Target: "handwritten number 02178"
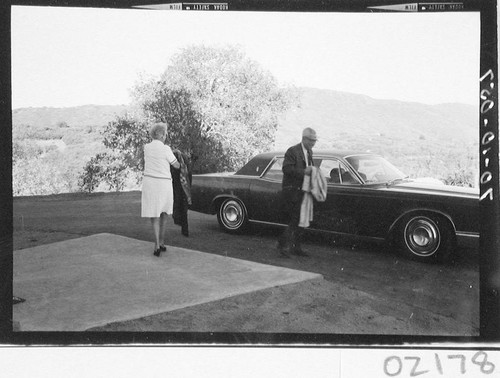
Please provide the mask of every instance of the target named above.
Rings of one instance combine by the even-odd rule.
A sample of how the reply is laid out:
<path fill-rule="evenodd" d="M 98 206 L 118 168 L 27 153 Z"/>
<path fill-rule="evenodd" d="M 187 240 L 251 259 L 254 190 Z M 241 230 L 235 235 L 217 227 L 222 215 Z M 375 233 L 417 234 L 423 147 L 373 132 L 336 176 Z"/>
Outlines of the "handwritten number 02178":
<path fill-rule="evenodd" d="M 397 356 L 390 356 L 384 360 L 384 372 L 387 377 L 396 377 L 402 375 L 404 368 L 404 361 L 413 361 L 408 364 L 411 369 L 408 376 L 413 377 L 425 375 L 430 372 L 433 377 L 434 375 L 430 369 L 424 370 L 419 356 L 407 356 L 402 359 Z M 489 361 L 487 353 L 479 350 L 471 359 L 472 364 L 479 366 L 480 373 L 488 375 L 491 374 L 495 371 L 495 364 Z M 466 374 L 466 356 L 459 354 L 446 356 L 448 360 L 459 360 L 459 370 L 461 375 Z M 445 373 L 441 359 L 438 353 L 434 353 L 435 367 L 440 376 Z"/>

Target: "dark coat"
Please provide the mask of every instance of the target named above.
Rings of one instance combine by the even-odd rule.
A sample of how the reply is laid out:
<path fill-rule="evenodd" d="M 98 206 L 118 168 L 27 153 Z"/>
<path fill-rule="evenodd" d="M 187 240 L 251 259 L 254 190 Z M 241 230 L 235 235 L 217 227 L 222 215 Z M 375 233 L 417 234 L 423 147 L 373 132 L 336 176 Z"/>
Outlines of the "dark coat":
<path fill-rule="evenodd" d="M 295 202 L 301 200 L 302 196 L 302 187 L 304 176 L 304 172 L 307 165 L 306 162 L 306 158 L 304 155 L 301 143 L 300 143 L 291 147 L 286 151 L 282 168 L 283 174 L 282 188 L 285 202 Z"/>
<path fill-rule="evenodd" d="M 187 214 L 189 205 L 191 205 L 191 193 L 190 191 L 192 179 L 192 174 L 189 159 L 186 155 L 176 150 L 174 153 L 180 165 L 180 169 L 171 168 L 172 182 L 174 198 L 173 211 L 173 215 L 174 223 L 183 227 L 183 230 L 187 231 L 188 223 Z"/>
<path fill-rule="evenodd" d="M 304 172 L 307 165 L 306 162 L 306 157 L 305 157 L 302 149 L 302 145 L 300 143 L 291 147 L 286 151 L 282 168 L 283 174 L 282 188 L 291 188 L 300 189 L 302 186 L 304 176 Z"/>

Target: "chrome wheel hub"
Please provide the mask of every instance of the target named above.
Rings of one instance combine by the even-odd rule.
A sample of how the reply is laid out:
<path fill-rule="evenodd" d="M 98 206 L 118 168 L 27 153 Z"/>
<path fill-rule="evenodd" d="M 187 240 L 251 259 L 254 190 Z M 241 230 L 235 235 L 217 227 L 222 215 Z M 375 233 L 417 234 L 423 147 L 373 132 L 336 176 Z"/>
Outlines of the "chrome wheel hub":
<path fill-rule="evenodd" d="M 419 256 L 429 256 L 434 254 L 439 248 L 441 239 L 439 229 L 436 223 L 432 219 L 422 216 L 410 219 L 405 228 L 405 243 L 411 252 Z"/>
<path fill-rule="evenodd" d="M 236 209 L 234 208 L 228 208 L 225 213 L 227 221 L 229 222 L 233 222 L 237 221 L 239 215 Z"/>
<path fill-rule="evenodd" d="M 233 200 L 231 200 L 226 202 L 223 206 L 221 210 L 221 217 L 224 224 L 227 228 L 232 229 L 236 229 L 240 227 L 243 221 L 243 210 L 240 204 Z"/>

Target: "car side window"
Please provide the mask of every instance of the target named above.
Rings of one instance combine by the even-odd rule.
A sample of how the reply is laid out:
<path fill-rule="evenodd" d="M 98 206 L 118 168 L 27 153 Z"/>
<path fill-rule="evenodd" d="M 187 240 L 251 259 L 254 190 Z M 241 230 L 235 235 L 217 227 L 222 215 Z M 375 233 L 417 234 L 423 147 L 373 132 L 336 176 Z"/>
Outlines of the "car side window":
<path fill-rule="evenodd" d="M 335 159 L 322 159 L 319 163 L 319 167 L 322 173 L 326 177 L 327 183 L 340 184 L 359 184 L 359 182 L 349 171 L 344 164 L 339 161 Z"/>
<path fill-rule="evenodd" d="M 321 172 L 326 179 L 327 183 L 340 183 L 340 165 L 339 161 L 332 159 L 321 159 L 321 161 L 315 161 L 315 164 L 317 167 L 319 162 L 319 168 Z"/>
<path fill-rule="evenodd" d="M 280 157 L 281 158 L 277 158 L 270 168 L 268 170 L 264 176 L 264 178 L 278 181 L 282 182 L 283 174 L 282 169 L 284 158 Z"/>

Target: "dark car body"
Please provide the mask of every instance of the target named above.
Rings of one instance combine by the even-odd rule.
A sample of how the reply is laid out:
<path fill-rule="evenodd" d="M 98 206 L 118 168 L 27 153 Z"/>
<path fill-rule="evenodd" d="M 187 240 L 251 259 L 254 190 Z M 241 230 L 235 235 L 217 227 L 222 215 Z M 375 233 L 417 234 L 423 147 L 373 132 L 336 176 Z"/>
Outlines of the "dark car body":
<path fill-rule="evenodd" d="M 475 238 L 479 237 L 479 193 L 477 189 L 433 184 L 407 179 L 402 173 L 381 157 L 373 154 L 327 150 L 314 151 L 314 163 L 328 179 L 326 202 L 315 202 L 313 220 L 310 229 L 392 241 L 397 241 L 410 256 L 423 260 L 439 256 L 443 258 L 451 253 L 457 239 L 462 237 Z M 270 152 L 257 155 L 238 171 L 232 174 L 214 174 L 194 175 L 192 190 L 193 203 L 190 210 L 217 215 L 220 225 L 228 231 L 239 231 L 249 221 L 284 225 L 286 221 L 281 210 L 281 191 L 282 175 L 281 166 L 285 152 Z M 368 177 L 357 166 L 361 162 L 368 173 Z M 385 168 L 391 172 L 384 173 Z"/>

